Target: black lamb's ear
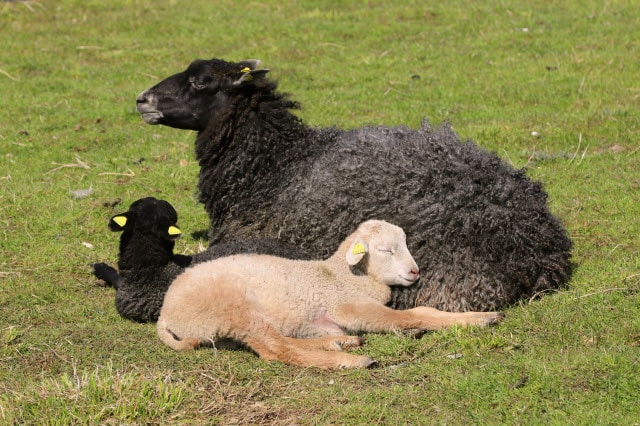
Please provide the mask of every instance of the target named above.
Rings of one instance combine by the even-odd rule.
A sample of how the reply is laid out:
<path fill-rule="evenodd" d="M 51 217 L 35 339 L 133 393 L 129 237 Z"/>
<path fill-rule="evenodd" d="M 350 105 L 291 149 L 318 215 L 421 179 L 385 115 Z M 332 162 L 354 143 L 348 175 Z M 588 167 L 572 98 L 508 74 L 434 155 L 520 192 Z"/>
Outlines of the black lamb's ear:
<path fill-rule="evenodd" d="M 108 225 L 110 230 L 115 232 L 122 231 L 126 228 L 125 227 L 130 220 L 128 212 L 116 215 L 111 218 Z"/>
<path fill-rule="evenodd" d="M 264 75 L 269 72 L 269 69 L 253 69 L 249 66 L 246 66 L 240 70 L 240 77 L 233 82 L 233 86 L 237 86 L 253 81 L 255 77 L 260 77 Z M 247 61 L 243 61 L 246 63 Z"/>
<path fill-rule="evenodd" d="M 172 226 L 174 225 L 170 226 L 169 227 L 167 231 L 167 235 L 169 239 L 174 240 L 180 237 L 181 233 L 180 229 L 176 226 Z"/>

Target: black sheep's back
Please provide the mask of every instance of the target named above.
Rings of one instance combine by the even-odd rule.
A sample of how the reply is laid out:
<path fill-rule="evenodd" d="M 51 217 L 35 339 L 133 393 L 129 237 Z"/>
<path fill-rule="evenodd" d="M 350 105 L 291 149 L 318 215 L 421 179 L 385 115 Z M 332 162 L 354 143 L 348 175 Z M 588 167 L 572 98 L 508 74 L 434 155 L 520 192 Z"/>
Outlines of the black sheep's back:
<path fill-rule="evenodd" d="M 416 303 L 448 310 L 492 310 L 513 302 L 524 294 L 530 294 L 542 286 L 557 286 L 568 279 L 570 242 L 563 227 L 550 213 L 546 204 L 546 194 L 539 183 L 531 181 L 523 171 L 514 169 L 494 154 L 484 151 L 471 142 L 461 142 L 457 134 L 446 124 L 434 129 L 425 123 L 419 131 L 407 128 L 369 127 L 343 132 L 328 143 L 314 139 L 323 149 L 316 148 L 316 155 L 287 165 L 298 172 L 287 186 L 279 190 L 273 203 L 261 209 L 252 210 L 251 204 L 236 204 L 235 209 L 244 209 L 243 222 L 226 219 L 223 226 L 227 235 L 238 234 L 245 238 L 252 233 L 283 239 L 321 258 L 327 258 L 358 224 L 368 219 L 382 219 L 403 227 L 407 234 L 409 248 L 423 271 L 421 281 L 415 287 L 395 289 L 393 307 L 406 308 Z M 276 172 L 273 178 L 277 179 L 282 176 Z"/>

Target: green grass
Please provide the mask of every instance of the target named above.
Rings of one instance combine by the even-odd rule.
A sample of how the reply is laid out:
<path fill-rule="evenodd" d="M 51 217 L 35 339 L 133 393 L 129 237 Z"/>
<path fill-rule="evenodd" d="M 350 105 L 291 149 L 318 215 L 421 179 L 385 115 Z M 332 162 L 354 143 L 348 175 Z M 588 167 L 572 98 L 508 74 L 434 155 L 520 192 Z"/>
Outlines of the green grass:
<path fill-rule="evenodd" d="M 635 424 L 639 421 L 640 369 L 640 134 L 640 16 L 634 1 L 507 2 L 498 0 L 462 1 L 281 1 L 277 2 L 57 1 L 0 2 L 0 361 L 0 424 L 11 424 Z M 424 116 L 436 125 L 447 118 L 463 138 L 470 138 L 545 184 L 553 211 L 564 221 L 575 243 L 574 258 L 577 268 L 568 290 L 509 308 L 504 323 L 491 329 L 458 328 L 429 334 L 418 340 L 396 335 L 370 335 L 363 350 L 381 362 L 376 370 L 327 372 L 264 362 L 248 352 L 202 350 L 186 354 L 169 350 L 158 342 L 153 324 L 140 325 L 123 320 L 115 313 L 112 290 L 97 286 L 88 264 L 97 261 L 116 262 L 118 235 L 107 231 L 106 221 L 139 197 L 151 195 L 169 200 L 177 208 L 185 237 L 176 244 L 179 252 L 194 252 L 207 243 L 199 238 L 209 222 L 194 193 L 198 170 L 193 154 L 194 133 L 145 125 L 135 111 L 135 95 L 164 77 L 184 68 L 193 58 L 214 56 L 232 60 L 259 58 L 304 107 L 300 114 L 310 125 L 354 127 L 366 124 L 406 124 L 416 128 Z M 92 188 L 91 196 L 76 199 L 69 191 Z"/>

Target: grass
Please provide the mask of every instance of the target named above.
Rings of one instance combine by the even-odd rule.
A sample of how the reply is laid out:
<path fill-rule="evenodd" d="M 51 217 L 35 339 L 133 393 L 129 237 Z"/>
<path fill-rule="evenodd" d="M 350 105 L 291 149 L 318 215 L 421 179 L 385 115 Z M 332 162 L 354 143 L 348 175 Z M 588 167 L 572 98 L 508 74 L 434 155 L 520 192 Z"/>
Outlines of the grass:
<path fill-rule="evenodd" d="M 640 153 L 639 16 L 632 0 L 547 2 L 461 1 L 328 1 L 232 2 L 112 1 L 0 1 L 0 387 L 0 423 L 11 424 L 545 424 L 638 424 L 640 320 Z M 179 252 L 199 251 L 208 219 L 194 196 L 198 169 L 193 154 L 194 133 L 145 125 L 135 112 L 135 95 L 198 57 L 259 58 L 304 107 L 300 115 L 311 125 L 354 127 L 366 124 L 406 124 L 416 128 L 424 116 L 434 124 L 448 119 L 463 138 L 470 138 L 545 184 L 553 211 L 564 221 L 575 243 L 576 272 L 567 290 L 508 308 L 505 323 L 490 329 L 459 328 L 428 334 L 417 340 L 395 335 L 369 335 L 364 351 L 381 362 L 376 370 L 328 372 L 263 362 L 248 352 L 202 350 L 187 354 L 172 352 L 158 342 L 153 324 L 133 324 L 119 318 L 113 305 L 113 291 L 97 286 L 88 266 L 93 261 L 116 261 L 117 235 L 107 232 L 106 221 L 139 197 L 151 195 L 169 200 L 177 208 L 185 235 L 176 245 Z M 91 189 L 89 196 L 77 199 L 71 191 Z"/>

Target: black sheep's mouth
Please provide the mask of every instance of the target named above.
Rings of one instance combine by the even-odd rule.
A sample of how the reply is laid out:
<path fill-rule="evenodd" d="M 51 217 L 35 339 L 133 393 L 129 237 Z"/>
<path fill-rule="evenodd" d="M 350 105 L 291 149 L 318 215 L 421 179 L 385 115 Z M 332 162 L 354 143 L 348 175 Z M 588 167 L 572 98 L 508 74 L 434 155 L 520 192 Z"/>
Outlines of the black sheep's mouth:
<path fill-rule="evenodd" d="M 140 112 L 140 114 L 142 118 L 146 123 L 151 124 L 158 124 L 163 117 L 163 113 L 158 111 L 152 111 L 148 112 Z"/>

